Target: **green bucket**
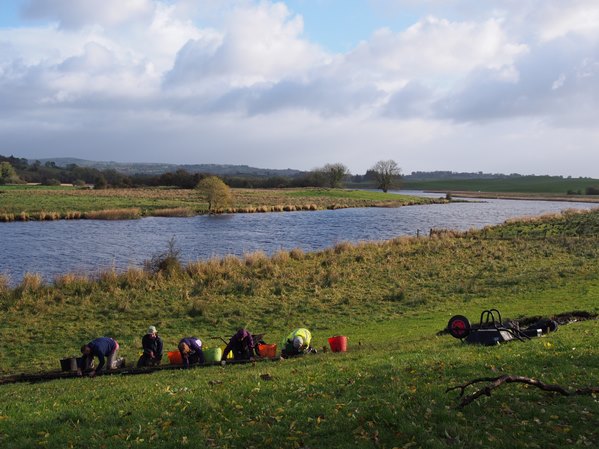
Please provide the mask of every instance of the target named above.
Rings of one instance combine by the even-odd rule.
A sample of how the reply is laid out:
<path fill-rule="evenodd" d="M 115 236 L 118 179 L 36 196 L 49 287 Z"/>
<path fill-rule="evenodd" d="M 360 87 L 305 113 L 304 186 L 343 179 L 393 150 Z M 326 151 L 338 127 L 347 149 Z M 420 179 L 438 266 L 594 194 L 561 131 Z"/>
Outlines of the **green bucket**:
<path fill-rule="evenodd" d="M 222 357 L 222 349 L 218 347 L 214 348 L 203 350 L 204 357 L 206 363 L 211 363 L 220 362 Z"/>

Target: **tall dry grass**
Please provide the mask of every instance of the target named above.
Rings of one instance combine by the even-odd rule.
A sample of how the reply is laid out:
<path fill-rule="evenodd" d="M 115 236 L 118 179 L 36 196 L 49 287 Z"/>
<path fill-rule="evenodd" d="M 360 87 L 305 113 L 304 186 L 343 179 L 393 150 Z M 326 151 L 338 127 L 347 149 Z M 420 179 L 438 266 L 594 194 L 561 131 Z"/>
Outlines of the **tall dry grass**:
<path fill-rule="evenodd" d="M 196 215 L 196 213 L 192 209 L 184 207 L 179 207 L 177 208 L 169 208 L 157 209 L 150 211 L 150 216 L 161 217 L 190 217 Z"/>
<path fill-rule="evenodd" d="M 275 253 L 272 257 L 272 261 L 277 264 L 284 264 L 288 262 L 291 259 L 289 251 L 280 250 Z"/>
<path fill-rule="evenodd" d="M 33 219 L 41 221 L 49 221 L 58 220 L 62 217 L 60 217 L 60 213 L 53 211 L 49 212 L 45 211 L 39 211 L 41 212 L 32 213 L 31 216 Z"/>
<path fill-rule="evenodd" d="M 347 241 L 342 241 L 337 243 L 336 243 L 333 248 L 333 249 L 336 254 L 340 254 L 348 251 L 352 249 L 354 246 L 353 244 Z"/>
<path fill-rule="evenodd" d="M 129 267 L 126 271 L 118 276 L 119 280 L 121 280 L 123 284 L 132 287 L 138 286 L 148 279 L 149 275 L 146 271 L 140 268 L 136 267 Z"/>
<path fill-rule="evenodd" d="M 89 284 L 90 280 L 87 276 L 72 273 L 68 273 L 56 277 L 53 282 L 54 286 L 59 288 L 80 287 Z"/>
<path fill-rule="evenodd" d="M 112 285 L 113 286 L 117 284 L 119 275 L 115 268 L 113 267 L 108 269 L 104 270 L 99 273 L 97 278 L 100 283 L 108 286 Z"/>
<path fill-rule="evenodd" d="M 29 273 L 25 273 L 20 284 L 18 288 L 21 292 L 35 292 L 41 289 L 43 285 L 43 279 L 40 273 L 31 273 L 27 272 Z"/>
<path fill-rule="evenodd" d="M 4 293 L 7 292 L 10 288 L 10 280 L 9 276 L 4 274 L 0 274 L 0 293 Z"/>
<path fill-rule="evenodd" d="M 96 211 L 92 211 L 84 213 L 83 217 L 86 219 L 109 220 L 113 220 L 136 219 L 141 218 L 142 212 L 140 208 L 129 208 L 127 209 L 111 209 Z"/>
<path fill-rule="evenodd" d="M 293 248 L 289 253 L 290 258 L 296 260 L 302 260 L 305 256 L 305 254 L 303 250 L 299 248 Z"/>
<path fill-rule="evenodd" d="M 262 267 L 269 264 L 270 260 L 264 251 L 259 250 L 251 253 L 244 254 L 243 259 L 244 264 L 248 267 Z"/>
<path fill-rule="evenodd" d="M 80 219 L 84 216 L 83 215 L 80 211 L 68 211 L 63 214 L 63 218 L 66 219 Z"/>

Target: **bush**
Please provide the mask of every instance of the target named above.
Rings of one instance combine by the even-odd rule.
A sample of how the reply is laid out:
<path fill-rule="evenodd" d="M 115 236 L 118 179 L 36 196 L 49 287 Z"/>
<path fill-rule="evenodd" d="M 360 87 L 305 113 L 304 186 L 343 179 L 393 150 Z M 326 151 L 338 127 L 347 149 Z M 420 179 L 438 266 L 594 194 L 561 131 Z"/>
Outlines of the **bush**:
<path fill-rule="evenodd" d="M 52 178 L 48 178 L 50 179 L 45 179 L 42 181 L 42 185 L 47 186 L 60 186 L 61 184 L 61 183 L 58 179 Z"/>
<path fill-rule="evenodd" d="M 176 248 L 176 241 L 174 237 L 168 241 L 166 251 L 155 255 L 149 260 L 144 262 L 144 266 L 145 270 L 153 274 L 163 273 L 169 276 L 180 274 L 184 271 L 183 267 L 179 258 L 181 252 L 180 248 Z"/>
<path fill-rule="evenodd" d="M 599 195 L 599 187 L 597 186 L 590 186 L 585 189 L 585 194 L 588 195 Z"/>

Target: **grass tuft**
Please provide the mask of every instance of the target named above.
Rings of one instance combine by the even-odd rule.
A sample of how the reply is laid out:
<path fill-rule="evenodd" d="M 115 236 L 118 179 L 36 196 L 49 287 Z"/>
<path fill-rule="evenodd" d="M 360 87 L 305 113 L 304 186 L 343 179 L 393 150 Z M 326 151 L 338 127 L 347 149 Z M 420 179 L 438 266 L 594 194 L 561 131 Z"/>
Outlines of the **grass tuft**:
<path fill-rule="evenodd" d="M 305 254 L 303 250 L 299 248 L 293 248 L 289 253 L 290 258 L 294 260 L 302 260 L 305 256 Z"/>
<path fill-rule="evenodd" d="M 54 280 L 54 286 L 61 289 L 76 288 L 82 287 L 88 285 L 90 281 L 88 277 L 84 275 L 80 275 L 72 273 L 68 273 L 56 277 Z"/>
<path fill-rule="evenodd" d="M 19 283 L 18 289 L 22 292 L 37 292 L 42 288 L 43 284 L 43 279 L 40 273 L 25 273 L 20 284 Z"/>
<path fill-rule="evenodd" d="M 111 209 L 85 212 L 84 217 L 85 219 L 108 220 L 115 220 L 136 219 L 141 218 L 141 208 L 131 208 L 129 209 Z"/>
<path fill-rule="evenodd" d="M 150 211 L 149 215 L 159 217 L 190 217 L 196 215 L 196 214 L 191 208 L 181 207 L 178 208 L 174 208 L 156 209 Z"/>

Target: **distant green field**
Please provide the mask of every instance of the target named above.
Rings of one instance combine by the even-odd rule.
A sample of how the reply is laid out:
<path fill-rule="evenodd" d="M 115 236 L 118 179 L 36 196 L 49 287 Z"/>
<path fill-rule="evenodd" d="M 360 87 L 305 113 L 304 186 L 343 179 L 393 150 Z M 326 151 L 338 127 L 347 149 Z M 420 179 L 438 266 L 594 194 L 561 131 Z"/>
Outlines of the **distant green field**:
<path fill-rule="evenodd" d="M 403 181 L 401 187 L 403 189 L 442 190 L 455 190 L 490 192 L 511 192 L 534 193 L 549 193 L 566 195 L 568 191 L 584 193 L 586 188 L 591 187 L 599 187 L 599 179 L 583 178 L 572 178 L 546 177 L 536 176 L 534 177 L 527 177 L 503 179 L 478 179 L 456 180 L 412 181 Z"/>
<path fill-rule="evenodd" d="M 57 369 L 61 357 L 76 353 L 79 346 L 95 336 L 109 335 L 119 339 L 124 357 L 133 362 L 139 357 L 140 338 L 148 324 L 156 324 L 168 350 L 174 350 L 179 337 L 196 334 L 212 346 L 221 344 L 209 336 L 229 336 L 240 324 L 265 335 L 267 342 L 278 343 L 295 326 L 308 326 L 314 333 L 314 345 L 321 350 L 331 335 L 348 335 L 350 352 L 343 354 L 324 353 L 286 361 L 163 372 L 139 376 L 107 376 L 32 384 L 0 385 L 0 447 L 95 448 L 149 447 L 286 448 L 527 448 L 593 447 L 599 436 L 596 420 L 599 404 L 597 396 L 565 397 L 516 384 L 506 385 L 460 410 L 456 392 L 445 393 L 446 388 L 482 376 L 521 375 L 572 388 L 599 385 L 599 320 L 573 323 L 544 338 L 492 347 L 469 346 L 439 333 L 453 314 L 464 314 L 475 322 L 484 308 L 499 308 L 504 317 L 547 316 L 574 310 L 599 313 L 599 211 L 580 214 L 571 212 L 542 220 L 529 220 L 467 233 L 442 232 L 426 238 L 405 237 L 386 242 L 351 245 L 344 242 L 319 253 L 281 252 L 270 258 L 260 254 L 189 264 L 184 271 L 150 275 L 133 269 L 121 275 L 108 271 L 95 281 L 68 275 L 45 287 L 31 275 L 12 291 L 0 282 L 0 371 L 5 373 Z"/>
<path fill-rule="evenodd" d="M 360 190 L 338 189 L 300 189 L 296 191 L 290 191 L 286 194 L 290 197 L 304 197 L 308 198 L 312 197 L 317 198 L 328 198 L 351 199 L 375 201 L 392 201 L 397 198 L 394 194 L 388 193 L 384 193 L 380 191 Z M 418 197 L 412 197 L 410 198 L 418 199 Z"/>
<path fill-rule="evenodd" d="M 207 212 L 208 207 L 207 203 L 197 190 L 170 188 L 147 188 L 92 190 L 65 187 L 59 188 L 51 188 L 40 186 L 0 186 L 0 221 L 21 220 L 19 213 L 29 214 L 28 219 L 37 219 L 35 215 L 41 212 L 54 213 L 57 218 L 63 218 L 75 211 L 84 217 L 86 213 L 93 211 L 106 211 L 136 208 L 140 209 L 139 216 L 149 216 L 159 214 L 166 209 L 187 209 L 190 215 Z M 409 204 L 426 204 L 435 201 L 431 199 L 377 192 L 355 191 L 340 189 L 232 189 L 232 202 L 226 212 L 258 212 L 306 210 L 317 210 L 346 207 L 399 206 Z"/>

